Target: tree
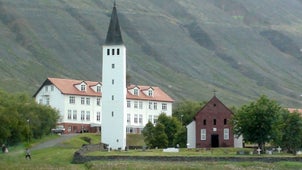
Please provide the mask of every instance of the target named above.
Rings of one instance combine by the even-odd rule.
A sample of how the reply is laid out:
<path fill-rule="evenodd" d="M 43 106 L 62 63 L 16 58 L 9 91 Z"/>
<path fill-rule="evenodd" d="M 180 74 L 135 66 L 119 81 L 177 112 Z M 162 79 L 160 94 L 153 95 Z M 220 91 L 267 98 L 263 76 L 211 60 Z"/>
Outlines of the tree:
<path fill-rule="evenodd" d="M 284 148 L 290 153 L 296 154 L 297 149 L 301 147 L 302 145 L 302 119 L 299 114 L 298 112 L 291 113 L 290 114 L 288 110 L 284 110 L 284 111 L 282 114 L 282 122 L 280 123 L 281 137 L 276 143 L 283 148 Z"/>
<path fill-rule="evenodd" d="M 278 133 L 279 128 L 274 128 L 277 126 L 280 119 L 281 108 L 279 104 L 272 100 L 270 100 L 265 96 L 261 96 L 256 102 L 252 102 L 248 105 L 242 106 L 234 115 L 231 122 L 233 129 L 234 134 L 239 135 L 237 136 L 243 135 L 244 140 L 247 142 L 257 143 L 259 148 L 263 151 L 265 150 L 265 143 L 271 141 L 275 138 Z"/>
<path fill-rule="evenodd" d="M 165 132 L 165 126 L 162 124 L 158 122 L 155 127 L 154 130 L 154 137 L 153 146 L 155 147 L 162 148 L 166 148 L 168 145 L 168 138 Z"/>
<path fill-rule="evenodd" d="M 143 137 L 144 135 L 144 141 L 148 148 L 153 148 L 154 136 L 154 131 L 155 129 L 153 124 L 149 121 L 146 125 L 142 131 Z"/>
<path fill-rule="evenodd" d="M 181 101 L 183 102 L 176 103 L 173 108 L 173 111 L 172 116 L 178 119 L 182 124 L 182 125 L 186 125 L 190 123 L 193 119 L 194 115 L 204 106 L 206 102 L 187 101 Z"/>
<path fill-rule="evenodd" d="M 177 133 L 180 129 L 181 127 L 181 123 L 174 117 L 169 117 L 165 114 L 161 114 L 160 116 L 159 114 L 158 120 L 157 122 L 162 124 L 164 127 L 164 132 L 166 135 L 168 139 L 168 146 L 175 146 L 174 141 Z"/>

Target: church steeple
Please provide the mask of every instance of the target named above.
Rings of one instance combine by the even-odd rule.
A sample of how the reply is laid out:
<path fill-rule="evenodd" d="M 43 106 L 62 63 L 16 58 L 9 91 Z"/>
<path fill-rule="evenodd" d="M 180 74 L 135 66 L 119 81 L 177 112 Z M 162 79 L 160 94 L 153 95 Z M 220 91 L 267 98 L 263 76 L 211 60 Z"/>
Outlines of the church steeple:
<path fill-rule="evenodd" d="M 123 42 L 120 28 L 117 14 L 116 5 L 115 1 L 114 0 L 114 4 L 111 17 L 110 24 L 108 30 L 106 39 L 105 44 L 106 45 L 119 45 L 123 44 Z"/>

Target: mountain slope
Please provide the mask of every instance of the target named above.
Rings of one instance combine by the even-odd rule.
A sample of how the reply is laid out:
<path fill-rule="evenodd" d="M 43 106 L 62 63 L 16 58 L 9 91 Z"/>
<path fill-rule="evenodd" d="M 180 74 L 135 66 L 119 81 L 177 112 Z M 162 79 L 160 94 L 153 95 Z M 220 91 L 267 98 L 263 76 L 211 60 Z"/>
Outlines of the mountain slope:
<path fill-rule="evenodd" d="M 302 107 L 301 99 L 302 67 L 302 10 L 302 1 L 296 0 L 283 1 L 279 0 L 272 1 L 264 0 L 243 1 L 237 0 L 171 0 L 167 1 L 157 0 L 134 0 L 130 1 L 118 1 L 117 6 L 119 18 L 125 44 L 127 48 L 127 61 L 128 73 L 131 77 L 131 83 L 159 86 L 177 100 L 189 99 L 202 101 L 207 100 L 213 95 L 212 91 L 216 89 L 219 97 L 228 105 L 238 105 L 243 104 L 264 94 L 279 101 L 286 107 Z M 101 47 L 106 36 L 113 2 L 102 0 L 73 1 L 63 0 L 42 1 L 38 0 L 0 0 L 0 84 L 0 88 L 10 91 L 26 91 L 32 94 L 47 77 L 62 77 L 97 81 L 101 81 Z"/>

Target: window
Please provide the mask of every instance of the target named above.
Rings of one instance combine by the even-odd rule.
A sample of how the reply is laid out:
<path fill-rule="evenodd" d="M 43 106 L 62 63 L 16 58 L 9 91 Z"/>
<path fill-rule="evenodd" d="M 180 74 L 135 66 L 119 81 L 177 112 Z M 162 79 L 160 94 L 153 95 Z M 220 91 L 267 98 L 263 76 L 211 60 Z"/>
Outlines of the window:
<path fill-rule="evenodd" d="M 81 111 L 81 120 L 83 121 L 85 118 L 85 111 Z"/>
<path fill-rule="evenodd" d="M 149 109 L 153 110 L 152 109 L 152 102 L 150 100 L 149 105 Z"/>
<path fill-rule="evenodd" d="M 112 80 L 112 85 L 114 85 L 114 81 L 115 82 L 113 78 Z"/>
<path fill-rule="evenodd" d="M 67 119 L 70 120 L 71 120 L 72 111 L 70 110 L 68 110 L 68 112 Z"/>
<path fill-rule="evenodd" d="M 213 125 L 216 125 L 216 119 L 213 119 Z"/>
<path fill-rule="evenodd" d="M 148 96 L 153 96 L 153 90 L 148 90 Z"/>
<path fill-rule="evenodd" d="M 206 119 L 203 120 L 203 125 L 206 125 Z"/>
<path fill-rule="evenodd" d="M 84 105 L 85 103 L 85 98 L 83 97 L 81 97 L 81 104 Z"/>
<path fill-rule="evenodd" d="M 127 101 L 127 108 L 131 108 L 131 101 Z"/>
<path fill-rule="evenodd" d="M 148 118 L 148 122 L 151 122 L 152 124 L 152 115 L 149 115 Z"/>
<path fill-rule="evenodd" d="M 114 95 L 112 95 L 112 100 L 114 100 Z"/>
<path fill-rule="evenodd" d="M 77 120 L 77 110 L 73 110 L 73 120 Z"/>
<path fill-rule="evenodd" d="M 157 104 L 158 103 L 154 102 L 154 110 L 157 110 Z"/>
<path fill-rule="evenodd" d="M 101 99 L 99 98 L 97 98 L 97 105 L 100 106 L 101 104 Z"/>
<path fill-rule="evenodd" d="M 81 86 L 81 91 L 86 91 L 86 86 L 87 85 L 83 84 Z"/>
<path fill-rule="evenodd" d="M 48 95 L 45 99 L 46 101 L 46 103 L 44 104 L 49 105 L 50 105 L 50 99 Z"/>
<path fill-rule="evenodd" d="M 138 123 L 138 115 L 136 113 L 134 116 L 134 123 Z"/>
<path fill-rule="evenodd" d="M 224 119 L 224 125 L 227 125 L 227 119 Z"/>
<path fill-rule="evenodd" d="M 139 123 L 142 124 L 143 124 L 143 115 L 141 113 L 139 116 Z"/>
<path fill-rule="evenodd" d="M 97 92 L 101 92 L 101 86 L 97 86 Z"/>
<path fill-rule="evenodd" d="M 229 140 L 229 128 L 224 128 L 224 140 Z"/>
<path fill-rule="evenodd" d="M 130 123 L 131 117 L 131 116 L 128 112 L 127 117 L 127 123 Z"/>
<path fill-rule="evenodd" d="M 107 55 L 110 55 L 110 49 L 107 49 Z"/>
<path fill-rule="evenodd" d="M 90 105 L 90 98 L 86 98 L 86 104 L 89 105 Z"/>
<path fill-rule="evenodd" d="M 162 103 L 162 110 L 167 110 L 167 104 L 166 103 Z"/>
<path fill-rule="evenodd" d="M 115 49 L 112 49 L 112 55 L 114 55 L 115 51 Z"/>
<path fill-rule="evenodd" d="M 111 114 L 112 116 L 113 117 L 114 117 L 114 113 L 113 110 Z"/>
<path fill-rule="evenodd" d="M 133 92 L 134 95 L 138 96 L 138 89 L 134 89 Z"/>
<path fill-rule="evenodd" d="M 136 108 L 137 110 L 138 106 L 138 101 L 134 101 L 134 108 Z"/>
<path fill-rule="evenodd" d="M 206 129 L 201 129 L 201 140 L 206 140 Z"/>
<path fill-rule="evenodd" d="M 96 116 L 97 121 L 100 121 L 101 113 L 99 112 L 97 112 L 97 118 Z"/>
<path fill-rule="evenodd" d="M 75 104 L 75 97 L 74 96 L 70 96 L 69 99 L 69 103 L 71 104 Z"/>
<path fill-rule="evenodd" d="M 120 49 L 117 49 L 117 55 L 120 55 Z"/>
<path fill-rule="evenodd" d="M 156 124 L 158 119 L 158 116 L 154 116 L 153 119 L 153 123 Z"/>
<path fill-rule="evenodd" d="M 115 64 L 112 64 L 112 69 L 116 68 L 115 67 Z"/>
<path fill-rule="evenodd" d="M 90 111 L 86 111 L 86 121 L 90 121 Z"/>

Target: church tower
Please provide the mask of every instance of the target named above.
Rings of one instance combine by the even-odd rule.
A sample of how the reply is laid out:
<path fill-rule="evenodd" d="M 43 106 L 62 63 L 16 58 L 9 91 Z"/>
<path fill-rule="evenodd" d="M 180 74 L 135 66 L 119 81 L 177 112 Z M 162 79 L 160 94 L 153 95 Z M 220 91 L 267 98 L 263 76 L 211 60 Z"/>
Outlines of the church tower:
<path fill-rule="evenodd" d="M 102 117 L 101 142 L 107 144 L 108 144 L 110 148 L 115 149 L 120 149 L 124 150 L 126 146 L 126 118 L 125 114 L 126 108 L 126 48 L 123 42 L 120 28 L 117 13 L 116 4 L 114 3 L 110 22 L 105 43 L 102 47 L 102 55 L 103 59 L 102 72 Z"/>

